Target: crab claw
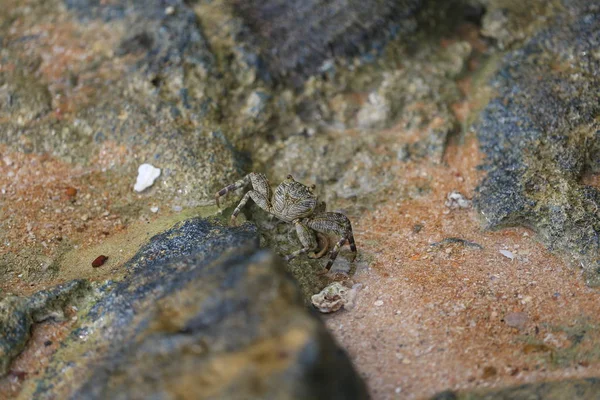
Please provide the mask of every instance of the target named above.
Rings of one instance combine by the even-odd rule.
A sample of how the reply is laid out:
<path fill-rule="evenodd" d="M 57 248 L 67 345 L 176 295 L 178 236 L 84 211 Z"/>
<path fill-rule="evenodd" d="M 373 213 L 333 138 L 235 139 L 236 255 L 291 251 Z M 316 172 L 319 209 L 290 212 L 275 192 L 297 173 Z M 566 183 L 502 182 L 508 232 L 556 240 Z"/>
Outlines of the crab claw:
<path fill-rule="evenodd" d="M 220 209 L 220 204 L 219 200 L 220 196 L 219 193 L 216 193 L 215 196 L 215 201 L 218 208 Z"/>
<path fill-rule="evenodd" d="M 237 222 L 236 217 L 232 215 L 230 219 L 230 225 L 233 226 L 238 226 Z"/>

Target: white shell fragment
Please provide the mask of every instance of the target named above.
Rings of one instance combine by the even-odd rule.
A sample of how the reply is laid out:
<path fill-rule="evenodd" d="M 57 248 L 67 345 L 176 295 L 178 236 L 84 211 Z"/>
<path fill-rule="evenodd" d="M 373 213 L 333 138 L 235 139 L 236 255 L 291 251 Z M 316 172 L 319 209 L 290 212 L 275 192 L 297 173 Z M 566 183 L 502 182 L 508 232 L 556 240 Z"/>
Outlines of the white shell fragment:
<path fill-rule="evenodd" d="M 133 189 L 137 192 L 141 192 L 154 184 L 155 180 L 161 175 L 161 170 L 155 167 L 150 164 L 144 163 L 139 166 L 138 170 L 138 174 L 136 182 Z"/>
<path fill-rule="evenodd" d="M 445 201 L 445 206 L 451 209 L 462 209 L 469 208 L 472 202 L 468 199 L 461 193 L 456 190 L 448 193 L 446 203 Z"/>
<path fill-rule="evenodd" d="M 356 284 L 349 288 L 338 282 L 333 282 L 325 288 L 319 293 L 312 296 L 312 303 L 321 313 L 331 313 L 337 311 L 343 307 L 349 310 L 353 308 L 355 304 L 355 301 L 358 290 L 362 287 L 362 284 Z"/>
<path fill-rule="evenodd" d="M 512 261 L 515 257 L 515 256 L 511 251 L 505 250 L 499 250 L 500 253 L 504 256 L 508 258 Z"/>

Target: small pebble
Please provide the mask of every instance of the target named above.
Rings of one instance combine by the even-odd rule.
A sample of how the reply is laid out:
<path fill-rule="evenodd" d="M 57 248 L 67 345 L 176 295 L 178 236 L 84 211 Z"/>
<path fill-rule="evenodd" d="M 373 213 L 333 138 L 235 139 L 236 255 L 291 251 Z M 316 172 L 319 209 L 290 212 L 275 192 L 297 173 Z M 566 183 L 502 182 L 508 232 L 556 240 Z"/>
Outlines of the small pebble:
<path fill-rule="evenodd" d="M 108 257 L 103 255 L 99 255 L 92 263 L 92 267 L 97 268 L 101 266 L 107 261 Z"/>
<path fill-rule="evenodd" d="M 138 174 L 136 182 L 133 189 L 137 192 L 141 192 L 153 185 L 154 181 L 161 175 L 161 170 L 155 167 L 150 164 L 144 163 L 139 166 L 138 170 Z"/>
<path fill-rule="evenodd" d="M 509 326 L 514 328 L 523 329 L 526 325 L 529 319 L 527 313 L 523 312 L 511 312 L 506 314 L 504 318 L 505 323 Z"/>
<path fill-rule="evenodd" d="M 150 211 L 153 213 L 157 213 L 159 211 L 159 207 L 154 206 L 150 208 Z"/>
<path fill-rule="evenodd" d="M 505 250 L 499 250 L 500 253 L 504 256 L 510 259 L 511 261 L 514 260 L 515 256 L 514 255 L 511 251 Z"/>
<path fill-rule="evenodd" d="M 375 301 L 374 305 L 378 307 L 383 305 L 385 303 L 381 300 L 376 300 L 378 301 Z"/>
<path fill-rule="evenodd" d="M 461 193 L 456 190 L 448 193 L 446 203 L 445 201 L 445 206 L 451 209 L 462 209 L 469 208 L 472 202 L 468 199 Z"/>
<path fill-rule="evenodd" d="M 72 187 L 67 187 L 65 191 L 66 195 L 70 197 L 75 197 L 77 193 L 77 189 L 76 189 Z"/>
<path fill-rule="evenodd" d="M 482 378 L 484 379 L 488 379 L 497 375 L 497 370 L 495 367 L 491 366 L 486 366 L 483 371 Z"/>

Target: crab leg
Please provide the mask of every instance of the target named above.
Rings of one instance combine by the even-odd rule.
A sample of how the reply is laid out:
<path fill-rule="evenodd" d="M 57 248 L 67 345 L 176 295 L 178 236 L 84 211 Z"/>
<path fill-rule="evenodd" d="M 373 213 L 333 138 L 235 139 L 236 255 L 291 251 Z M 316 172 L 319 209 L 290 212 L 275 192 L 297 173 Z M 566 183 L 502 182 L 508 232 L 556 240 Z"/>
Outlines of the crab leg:
<path fill-rule="evenodd" d="M 355 260 L 357 253 L 356 245 L 354 239 L 351 224 L 348 218 L 344 215 L 340 213 L 330 212 L 326 212 L 318 214 L 311 218 L 306 218 L 304 222 L 310 228 L 318 232 L 334 234 L 341 236 L 340 240 L 335 245 L 330 254 L 330 258 L 326 266 L 326 270 L 330 269 L 338 254 L 340 248 L 348 241 L 353 255 L 352 261 Z"/>
<path fill-rule="evenodd" d="M 300 255 L 310 251 L 309 257 L 314 258 L 315 255 L 314 252 L 317 249 L 318 245 L 316 238 L 313 232 L 310 231 L 310 229 L 299 221 L 295 221 L 294 223 L 296 230 L 297 235 L 299 239 L 303 246 L 303 248 L 296 251 L 292 253 L 285 257 L 285 260 L 288 261 Z"/>
<path fill-rule="evenodd" d="M 231 216 L 231 222 L 233 223 L 238 214 L 242 211 L 241 210 L 246 204 L 250 198 L 261 208 L 270 213 L 272 208 L 270 203 L 264 195 L 257 191 L 252 190 L 247 192 L 234 210 Z"/>
<path fill-rule="evenodd" d="M 340 248 L 344 245 L 347 240 L 345 237 L 339 240 L 336 244 L 332 250 L 330 254 L 330 258 L 325 268 L 325 269 L 329 271 L 338 254 Z"/>
<path fill-rule="evenodd" d="M 225 187 L 215 194 L 215 200 L 218 207 L 220 207 L 219 200 L 220 197 L 224 196 L 228 193 L 230 192 L 246 186 L 251 182 L 251 175 L 253 174 L 249 174 L 244 177 L 236 182 Z"/>

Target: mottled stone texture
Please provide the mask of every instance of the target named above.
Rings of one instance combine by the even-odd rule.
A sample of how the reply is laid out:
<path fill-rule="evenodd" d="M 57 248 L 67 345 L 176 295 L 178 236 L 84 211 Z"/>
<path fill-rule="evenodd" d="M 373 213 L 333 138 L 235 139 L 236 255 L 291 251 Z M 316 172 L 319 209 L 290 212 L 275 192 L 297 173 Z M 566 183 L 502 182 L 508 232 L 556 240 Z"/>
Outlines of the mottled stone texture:
<path fill-rule="evenodd" d="M 91 292 L 90 284 L 82 280 L 76 280 L 63 285 L 59 285 L 55 288 L 41 291 L 28 298 L 15 296 L 7 296 L 0 301 L 0 377 L 6 374 L 11 362 L 25 347 L 30 336 L 33 323 L 39 323 L 51 318 L 55 320 L 62 320 L 64 311 L 67 306 L 76 306 L 84 302 L 86 298 Z"/>
<path fill-rule="evenodd" d="M 183 1 L 177 0 L 160 1 L 152 0 L 143 0 L 139 1 L 125 0 L 114 2 L 101 2 L 97 0 L 65 0 L 67 7 L 75 12 L 83 19 L 97 18 L 102 19 L 105 23 L 109 23 L 113 20 L 126 20 L 128 25 L 127 33 L 116 52 L 119 57 L 128 54 L 141 54 L 146 55 L 140 64 L 147 72 L 157 74 L 170 65 L 177 67 L 187 64 L 203 66 L 201 68 L 212 69 L 213 57 L 201 32 L 196 15 Z"/>
<path fill-rule="evenodd" d="M 600 379 L 596 378 L 589 378 L 587 379 L 579 379 L 550 382 L 544 382 L 527 384 L 508 388 L 487 390 L 468 393 L 458 393 L 449 391 L 440 393 L 430 400 L 539 400 L 560 400 L 564 399 L 575 400 L 594 400 L 600 398 Z"/>
<path fill-rule="evenodd" d="M 564 2 L 567 11 L 528 41 L 523 47 L 507 55 L 491 84 L 497 95 L 480 114 L 480 121 L 475 127 L 487 158 L 487 176 L 480 185 L 476 204 L 491 227 L 522 225 L 533 227 L 549 247 L 562 252 L 585 269 L 589 284 L 600 284 L 599 244 L 600 220 L 600 194 L 597 189 L 580 183 L 583 173 L 599 171 L 598 156 L 600 102 L 597 101 L 600 90 L 600 8 L 598 4 L 582 1 Z"/>
<path fill-rule="evenodd" d="M 186 222 L 152 238 L 128 264 L 126 277 L 120 282 L 107 281 L 97 289 L 94 298 L 88 302 L 72 333 L 54 355 L 49 366 L 41 376 L 29 380 L 22 393 L 23 397 L 46 398 L 124 399 L 128 398 L 261 399 L 302 399 L 306 398 L 367 399 L 366 388 L 354 371 L 345 353 L 339 349 L 318 318 L 305 308 L 296 284 L 274 255 L 257 249 L 258 241 L 256 229 L 249 224 L 238 227 L 227 227 L 210 220 L 197 218 Z"/>
<path fill-rule="evenodd" d="M 385 41 L 397 35 L 412 32 L 416 27 L 414 16 L 423 1 L 417 0 L 390 1 L 386 0 L 341 0 L 337 1 L 317 0 L 231 0 L 237 13 L 245 22 L 251 33 L 249 40 L 260 47 L 260 54 L 265 58 L 273 76 L 280 78 L 286 77 L 297 80 L 318 72 L 326 60 L 336 57 L 356 56 L 372 50 L 381 50 Z"/>

